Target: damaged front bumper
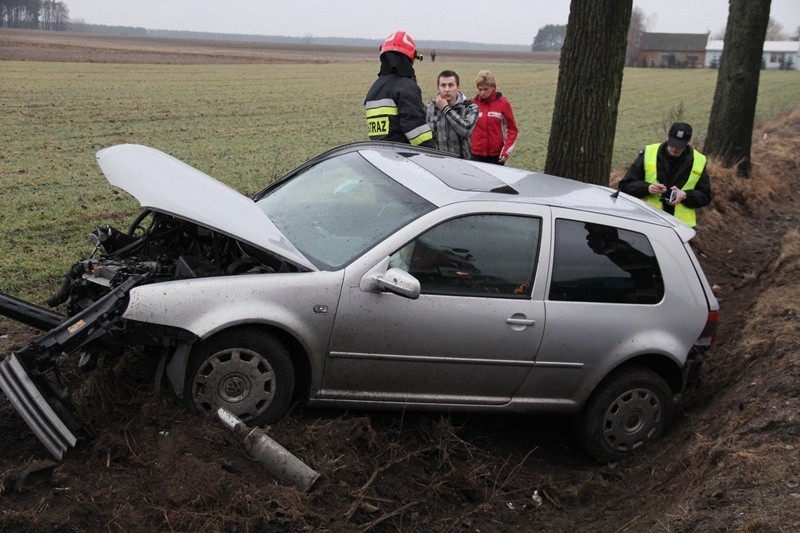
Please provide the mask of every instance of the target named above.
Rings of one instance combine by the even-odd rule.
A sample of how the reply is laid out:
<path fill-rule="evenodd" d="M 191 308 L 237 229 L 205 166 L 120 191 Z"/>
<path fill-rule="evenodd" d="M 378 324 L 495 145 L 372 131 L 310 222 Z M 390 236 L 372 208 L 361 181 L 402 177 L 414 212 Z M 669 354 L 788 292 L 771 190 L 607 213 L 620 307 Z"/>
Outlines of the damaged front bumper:
<path fill-rule="evenodd" d="M 89 431 L 81 421 L 71 401 L 59 369 L 58 359 L 61 354 L 73 354 L 90 344 L 108 351 L 121 352 L 123 344 L 108 333 L 113 331 L 127 304 L 127 295 L 132 288 L 144 282 L 148 276 L 144 274 L 132 276 L 81 312 L 69 318 L 6 295 L 0 297 L 0 313 L 39 329 L 50 329 L 46 333 L 28 345 L 6 357 L 0 364 L 0 388 L 26 423 L 53 456 L 60 460 L 68 449 L 75 446 L 78 441 L 91 435 Z"/>
<path fill-rule="evenodd" d="M 46 395 L 49 388 L 51 393 L 57 392 L 40 381 L 40 385 L 34 382 L 24 364 L 25 358 L 20 359 L 13 352 L 0 363 L 0 387 L 20 415 L 41 442 L 54 457 L 60 460 L 65 452 L 76 445 L 79 435 L 83 435 L 86 431 L 80 423 L 65 424 L 63 418 L 69 421 L 75 421 L 74 416 L 67 416 L 68 412 L 57 414 L 56 409 L 61 403 L 56 395 Z"/>

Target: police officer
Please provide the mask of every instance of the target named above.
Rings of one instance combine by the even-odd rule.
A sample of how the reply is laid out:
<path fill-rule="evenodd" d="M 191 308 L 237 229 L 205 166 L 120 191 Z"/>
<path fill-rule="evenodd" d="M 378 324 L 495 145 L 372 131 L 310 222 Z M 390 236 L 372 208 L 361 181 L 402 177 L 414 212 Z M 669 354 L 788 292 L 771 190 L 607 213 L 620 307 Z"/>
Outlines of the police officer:
<path fill-rule="evenodd" d="M 647 145 L 640 153 L 619 184 L 620 191 L 642 199 L 674 216 L 691 227 L 696 226 L 696 209 L 708 205 L 712 198 L 710 179 L 706 170 L 706 157 L 689 145 L 692 135 L 692 128 L 688 123 L 676 122 L 670 127 L 667 142 Z"/>
<path fill-rule="evenodd" d="M 380 49 L 381 68 L 378 77 L 369 90 L 364 101 L 369 136 L 370 140 L 383 140 L 408 143 L 415 146 L 436 147 L 431 130 L 426 121 L 425 107 L 422 100 L 421 91 L 417 83 L 413 66 L 415 59 L 423 59 L 417 52 L 414 40 L 405 31 L 396 31 L 388 36 Z"/>

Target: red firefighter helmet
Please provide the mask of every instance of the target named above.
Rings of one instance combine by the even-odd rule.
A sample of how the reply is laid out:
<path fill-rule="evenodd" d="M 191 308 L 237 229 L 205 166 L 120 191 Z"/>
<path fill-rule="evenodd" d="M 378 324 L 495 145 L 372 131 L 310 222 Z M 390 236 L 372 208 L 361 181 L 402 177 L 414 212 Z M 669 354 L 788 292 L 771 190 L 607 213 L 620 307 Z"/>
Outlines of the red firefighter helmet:
<path fill-rule="evenodd" d="M 412 63 L 417 59 L 422 60 L 422 56 L 417 53 L 415 43 L 412 37 L 404 31 L 398 30 L 389 35 L 380 48 L 380 53 L 391 51 L 399 52 L 408 57 Z"/>

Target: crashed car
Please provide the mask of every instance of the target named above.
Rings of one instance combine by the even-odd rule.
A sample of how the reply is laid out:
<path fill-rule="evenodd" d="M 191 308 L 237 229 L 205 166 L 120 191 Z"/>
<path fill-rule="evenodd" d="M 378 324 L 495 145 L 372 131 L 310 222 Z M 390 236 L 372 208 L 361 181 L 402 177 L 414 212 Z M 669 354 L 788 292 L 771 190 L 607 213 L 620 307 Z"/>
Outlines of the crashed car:
<path fill-rule="evenodd" d="M 130 348 L 145 357 L 158 358 L 158 375 L 193 412 L 212 413 L 221 407 L 253 426 L 283 418 L 295 398 L 318 407 L 562 414 L 574 417 L 575 436 L 590 454 L 603 461 L 619 460 L 650 443 L 666 430 L 678 395 L 690 384 L 715 333 L 719 305 L 689 244 L 695 231 L 661 211 L 613 189 L 523 170 L 463 160 L 432 150 L 385 142 L 362 142 L 341 146 L 310 160 L 249 198 L 169 155 L 147 146 L 124 144 L 100 150 L 96 158 L 109 183 L 131 193 L 144 208 L 125 230 L 103 225 L 90 233 L 95 251 L 71 268 L 48 304 L 64 314 L 0 293 L 0 313 L 45 331 L 35 342 L 7 356 L 0 365 L 0 388 L 50 452 L 58 458 L 90 433 L 76 414 L 58 368 L 63 355 L 79 358 L 78 367 L 89 369 L 99 356 L 117 355 Z"/>

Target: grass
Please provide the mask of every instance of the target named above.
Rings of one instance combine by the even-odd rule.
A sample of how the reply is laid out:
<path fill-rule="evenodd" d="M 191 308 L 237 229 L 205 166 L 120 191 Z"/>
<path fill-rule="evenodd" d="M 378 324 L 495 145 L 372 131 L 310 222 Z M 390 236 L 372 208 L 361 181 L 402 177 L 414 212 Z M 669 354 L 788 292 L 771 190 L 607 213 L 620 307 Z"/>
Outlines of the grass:
<path fill-rule="evenodd" d="M 93 158 L 96 150 L 119 143 L 137 143 L 157 147 L 249 195 L 313 155 L 338 144 L 366 138 L 362 103 L 365 92 L 377 74 L 378 62 L 286 65 L 126 65 L 82 63 L 0 62 L 0 92 L 3 96 L 3 112 L 0 116 L 0 290 L 41 302 L 60 281 L 60 276 L 81 254 L 90 251 L 84 238 L 95 225 L 108 223 L 124 229 L 138 208 L 134 200 L 107 184 Z M 664 138 L 664 122 L 682 108 L 682 118 L 695 126 L 695 137 L 702 142 L 713 96 L 716 70 L 629 69 L 625 72 L 613 161 L 615 168 L 629 164 L 643 144 Z M 437 72 L 450 67 L 461 74 L 463 90 L 472 96 L 474 75 L 482 68 L 492 68 L 500 89 L 511 100 L 521 131 L 511 165 L 537 170 L 543 169 L 558 72 L 554 65 L 423 62 L 416 66 L 425 101 L 432 99 Z M 800 72 L 762 72 L 757 121 L 768 119 L 800 106 Z"/>

